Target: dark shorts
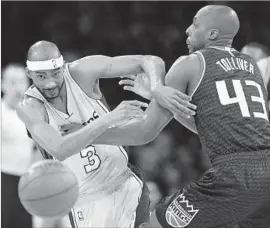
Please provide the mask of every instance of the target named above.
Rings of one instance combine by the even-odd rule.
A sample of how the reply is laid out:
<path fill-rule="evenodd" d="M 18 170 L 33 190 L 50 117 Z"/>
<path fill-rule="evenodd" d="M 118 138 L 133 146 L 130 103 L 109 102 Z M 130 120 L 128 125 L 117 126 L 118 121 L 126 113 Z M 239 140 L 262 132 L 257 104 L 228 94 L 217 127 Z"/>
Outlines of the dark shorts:
<path fill-rule="evenodd" d="M 252 226 L 251 220 L 257 216 L 257 223 L 263 223 L 267 224 L 267 217 L 269 222 L 270 210 L 270 151 L 256 151 L 258 152 L 240 153 L 231 155 L 221 156 L 213 162 L 213 167 L 205 173 L 201 179 L 180 190 L 176 193 L 164 199 L 156 208 L 156 215 L 159 222 L 163 228 L 181 227 L 194 228 L 231 228 L 238 223 L 241 228 L 245 228 L 244 224 L 248 228 L 268 228 L 270 225 L 262 226 Z M 263 210 L 263 214 L 259 213 Z"/>
<path fill-rule="evenodd" d="M 30 214 L 26 211 L 20 201 L 18 194 L 18 185 L 19 179 L 20 177 L 7 174 L 1 172 L 1 204 L 2 202 L 1 209 L 1 227 L 4 228 L 20 228 L 24 227 L 27 228 L 31 228 L 32 226 L 32 218 Z"/>

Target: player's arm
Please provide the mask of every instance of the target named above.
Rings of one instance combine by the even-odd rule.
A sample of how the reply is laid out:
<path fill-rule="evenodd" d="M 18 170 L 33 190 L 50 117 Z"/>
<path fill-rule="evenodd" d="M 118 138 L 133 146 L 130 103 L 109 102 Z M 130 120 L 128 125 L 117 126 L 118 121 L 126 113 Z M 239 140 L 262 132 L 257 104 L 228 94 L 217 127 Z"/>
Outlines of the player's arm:
<path fill-rule="evenodd" d="M 121 77 L 125 76 L 144 72 L 152 76 L 152 80 L 164 80 L 165 72 L 165 63 L 160 57 L 147 55 L 128 55 L 122 56 L 112 57 L 101 55 L 94 55 L 82 58 L 69 64 L 69 69 L 72 75 L 75 75 L 75 77 L 83 77 L 83 81 L 95 81 L 100 78 L 110 78 Z M 162 75 L 161 78 L 156 79 L 156 77 Z"/>
<path fill-rule="evenodd" d="M 189 114 L 190 118 L 186 119 L 187 113 L 185 107 L 189 105 L 182 97 L 186 93 L 191 94 L 193 90 L 188 88 L 189 84 L 190 86 L 189 79 L 195 75 L 194 74 L 200 72 L 200 62 L 196 56 L 188 56 L 175 63 L 166 76 L 165 82 L 166 86 L 160 85 L 154 93 L 154 95 L 164 107 L 162 107 L 154 98 L 145 112 L 145 119 L 141 120 L 134 120 L 122 126 L 108 130 L 97 138 L 94 143 L 99 144 L 128 145 L 138 145 L 145 144 L 151 141 L 155 138 L 174 116 L 180 123 L 192 131 L 197 133 L 195 122 L 193 117 L 194 111 L 190 110 Z"/>
<path fill-rule="evenodd" d="M 101 144 L 130 146 L 141 145 L 146 144 L 154 139 L 169 122 L 173 117 L 172 113 L 167 110 L 161 106 L 160 106 L 153 98 L 148 107 L 145 111 L 144 119 L 134 119 L 121 126 L 115 127 L 109 129 L 94 140 L 94 144 Z"/>
<path fill-rule="evenodd" d="M 176 90 L 184 94 L 191 95 L 195 89 L 198 83 L 199 79 L 201 75 L 202 69 L 201 63 L 199 57 L 195 54 L 187 56 L 181 58 L 175 62 L 167 74 L 165 80 L 165 87 L 161 84 L 156 87 L 152 92 L 152 96 L 165 108 L 173 113 L 175 119 L 187 128 L 197 134 L 197 130 L 194 118 L 193 116 L 186 117 L 183 113 L 179 107 L 179 98 L 175 94 L 175 90 Z"/>
<path fill-rule="evenodd" d="M 48 124 L 45 120 L 46 111 L 44 105 L 39 101 L 35 99 L 31 98 L 27 98 L 18 106 L 17 113 L 20 119 L 25 123 L 26 127 L 30 133 L 33 140 L 41 147 L 46 151 L 57 159 L 61 161 L 79 152 L 88 145 L 92 144 L 95 139 L 104 132 L 109 127 L 113 124 L 117 124 L 122 121 L 132 118 L 137 117 L 143 115 L 140 107 L 144 105 L 142 102 L 135 101 L 133 102 L 123 102 L 113 111 L 103 116 L 92 122 L 85 127 L 80 129 L 77 131 L 67 135 L 63 137 L 55 128 Z"/>

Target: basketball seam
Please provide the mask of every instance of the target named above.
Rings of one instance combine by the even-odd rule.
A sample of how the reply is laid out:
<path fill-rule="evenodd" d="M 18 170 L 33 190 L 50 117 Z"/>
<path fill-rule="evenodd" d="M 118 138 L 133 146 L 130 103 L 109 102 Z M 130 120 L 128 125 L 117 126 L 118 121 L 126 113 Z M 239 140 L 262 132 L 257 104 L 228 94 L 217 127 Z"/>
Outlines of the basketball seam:
<path fill-rule="evenodd" d="M 56 173 L 50 172 L 52 173 L 43 174 L 42 176 L 38 176 L 33 179 L 26 184 L 22 189 L 19 189 L 19 192 L 22 192 L 25 188 L 29 186 L 29 184 L 30 184 L 35 180 L 41 177 L 45 177 L 51 175 L 52 174 L 67 173 L 71 173 L 66 171 L 65 171 L 61 171 Z"/>
<path fill-rule="evenodd" d="M 35 199 L 25 199 L 24 201 L 24 199 L 21 201 L 25 202 L 32 201 L 43 200 L 49 198 L 53 196 L 56 196 L 66 192 L 77 186 L 77 184 L 75 184 L 70 187 L 60 192 L 56 193 L 43 197 Z"/>

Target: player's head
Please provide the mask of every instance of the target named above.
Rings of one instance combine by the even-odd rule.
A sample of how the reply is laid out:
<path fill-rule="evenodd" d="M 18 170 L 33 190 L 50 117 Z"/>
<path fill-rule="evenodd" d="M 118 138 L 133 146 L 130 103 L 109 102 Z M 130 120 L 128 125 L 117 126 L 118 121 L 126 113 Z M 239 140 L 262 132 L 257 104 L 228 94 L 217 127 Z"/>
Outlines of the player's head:
<path fill-rule="evenodd" d="M 11 64 L 7 66 L 2 70 L 2 90 L 6 99 L 10 104 L 10 105 L 15 107 L 18 103 L 21 98 L 28 87 L 29 85 L 29 81 L 26 75 L 25 70 L 23 66 L 18 64 Z"/>
<path fill-rule="evenodd" d="M 269 56 L 269 49 L 264 45 L 256 42 L 252 42 L 250 43 L 249 43 L 242 48 L 241 52 L 250 56 L 257 62 L 261 59 Z"/>
<path fill-rule="evenodd" d="M 34 85 L 38 88 L 45 98 L 49 99 L 53 99 L 59 96 L 62 87 L 64 83 L 64 63 L 63 58 L 58 48 L 54 43 L 46 41 L 39 41 L 32 45 L 29 49 L 27 57 L 27 68 L 26 68 L 28 75 L 33 81 Z"/>
<path fill-rule="evenodd" d="M 234 37 L 237 33 L 240 25 L 238 17 L 235 11 L 231 8 L 227 6 L 221 5 L 209 5 L 204 7 L 197 12 L 193 19 L 193 23 L 190 25 L 186 31 L 187 37 L 188 35 L 187 41 L 189 52 L 191 53 L 195 51 L 206 47 L 210 45 L 219 45 L 224 46 L 231 45 Z"/>

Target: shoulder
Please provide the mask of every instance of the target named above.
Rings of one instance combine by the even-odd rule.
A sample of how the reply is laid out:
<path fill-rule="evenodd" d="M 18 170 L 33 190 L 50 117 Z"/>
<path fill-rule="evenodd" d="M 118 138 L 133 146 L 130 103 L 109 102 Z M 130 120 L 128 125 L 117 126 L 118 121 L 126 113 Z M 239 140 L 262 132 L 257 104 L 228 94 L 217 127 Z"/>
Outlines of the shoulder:
<path fill-rule="evenodd" d="M 26 124 L 28 124 L 37 119 L 41 119 L 45 120 L 46 118 L 46 112 L 45 107 L 43 102 L 35 98 L 25 95 L 19 103 L 17 109 L 16 109 L 18 117 Z"/>
<path fill-rule="evenodd" d="M 197 73 L 200 71 L 201 63 L 200 59 L 198 55 L 199 54 L 189 54 L 191 55 L 182 56 L 177 59 L 172 66 L 169 71 L 167 75 L 166 80 L 170 80 L 173 78 L 179 78 L 179 76 L 184 77 L 188 77 Z M 178 75 L 177 77 L 175 76 Z"/>
<path fill-rule="evenodd" d="M 32 97 L 25 95 L 21 100 L 19 103 L 18 108 L 19 110 L 23 110 L 31 107 L 32 108 L 37 108 L 37 109 L 42 107 L 43 109 L 44 107 L 44 106 L 43 102 L 33 97 Z"/>

